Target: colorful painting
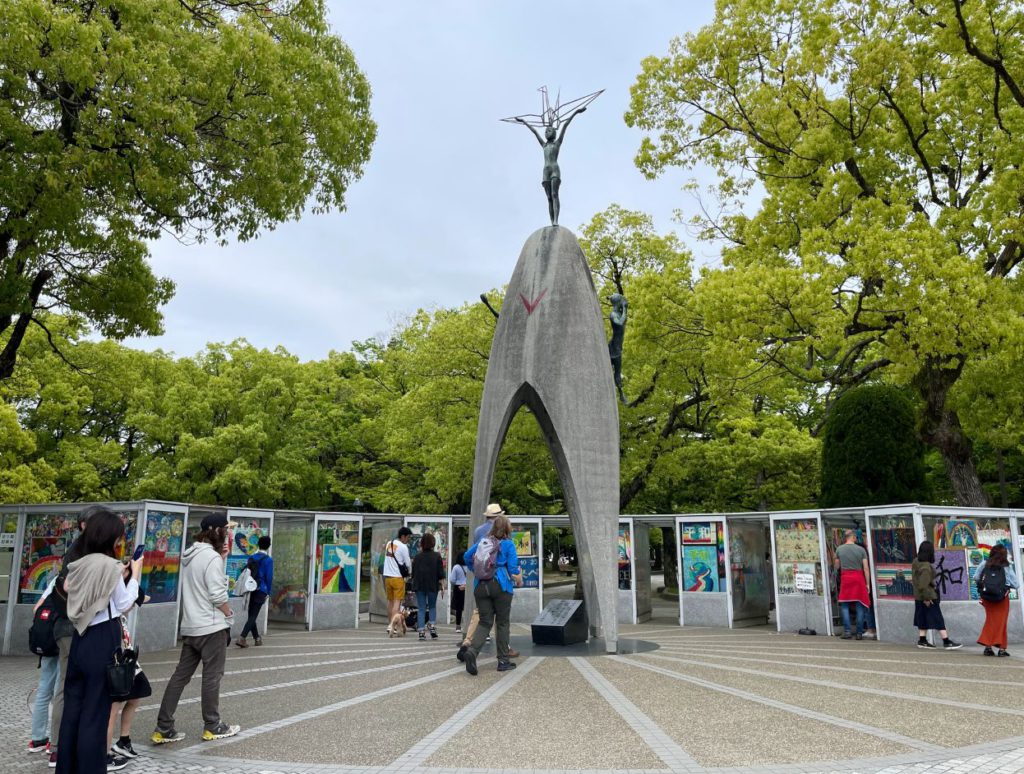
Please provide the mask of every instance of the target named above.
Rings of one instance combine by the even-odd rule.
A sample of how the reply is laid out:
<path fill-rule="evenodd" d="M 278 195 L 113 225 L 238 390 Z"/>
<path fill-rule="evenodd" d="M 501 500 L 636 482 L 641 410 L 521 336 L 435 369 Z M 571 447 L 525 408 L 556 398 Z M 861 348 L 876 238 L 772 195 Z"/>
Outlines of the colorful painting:
<path fill-rule="evenodd" d="M 694 523 L 680 523 L 681 544 L 715 544 L 715 531 L 711 522 L 696 522 Z"/>
<path fill-rule="evenodd" d="M 240 522 L 234 530 L 231 550 L 231 554 L 237 556 L 250 556 L 258 550 L 258 542 L 261 537 L 269 534 L 269 520 L 263 519 L 254 519 Z"/>
<path fill-rule="evenodd" d="M 356 573 L 358 565 L 358 546 L 354 544 L 326 544 L 319 547 L 320 555 L 320 576 L 319 593 L 337 593 L 354 592 L 356 588 Z"/>
<path fill-rule="evenodd" d="M 432 534 L 435 539 L 435 550 L 441 555 L 444 566 L 447 572 L 449 548 L 449 524 L 445 522 L 420 522 L 408 521 L 407 526 L 414 532 L 408 545 L 411 560 L 419 551 L 420 540 L 424 534 Z"/>
<path fill-rule="evenodd" d="M 631 566 L 632 549 L 631 544 L 631 528 L 627 525 L 620 525 L 618 531 L 617 551 L 618 561 L 618 588 L 621 590 L 628 590 L 632 589 Z"/>
<path fill-rule="evenodd" d="M 539 588 L 540 584 L 539 565 L 539 558 L 535 556 L 530 557 L 520 557 L 519 562 L 523 578 L 523 588 Z"/>
<path fill-rule="evenodd" d="M 877 593 L 879 598 L 898 599 L 914 599 L 912 575 L 912 566 L 908 564 L 878 564 L 875 572 Z"/>
<path fill-rule="evenodd" d="M 717 569 L 717 546 L 713 545 L 685 545 L 683 551 L 683 590 L 687 592 L 709 592 L 722 590 L 718 582 Z"/>
<path fill-rule="evenodd" d="M 777 566 L 778 580 L 778 594 L 783 595 L 804 593 L 797 589 L 795 578 L 796 574 L 810 574 L 815 577 L 816 593 L 820 594 L 822 589 L 821 578 L 821 565 L 817 562 L 779 562 Z"/>
<path fill-rule="evenodd" d="M 915 533 L 912 527 L 872 529 L 872 539 L 873 558 L 876 564 L 905 564 L 913 561 L 915 554 Z"/>
<path fill-rule="evenodd" d="M 820 562 L 820 549 L 817 522 L 812 520 L 794 520 L 775 522 L 775 536 L 776 558 L 778 562 Z"/>
<path fill-rule="evenodd" d="M 953 518 L 946 521 L 937 521 L 933 528 L 933 541 L 936 548 L 948 548 L 961 547 L 965 548 L 976 547 L 978 543 L 977 527 L 974 520 Z"/>
<path fill-rule="evenodd" d="M 514 531 L 511 536 L 515 546 L 517 555 L 522 556 L 531 556 L 535 554 L 535 549 L 533 543 L 533 534 L 531 530 Z"/>
<path fill-rule="evenodd" d="M 228 582 L 229 594 L 235 594 L 235 590 L 237 583 L 237 579 L 239 575 L 245 567 L 248 561 L 248 556 L 239 556 L 231 553 L 226 560 L 226 571 Z M 245 592 L 240 591 L 239 597 Z"/>
<path fill-rule="evenodd" d="M 719 584 L 718 588 L 721 592 L 726 590 L 726 574 L 725 549 L 724 524 L 719 521 L 716 525 L 717 568 L 717 573 Z"/>
<path fill-rule="evenodd" d="M 53 578 L 59 573 L 64 554 L 78 537 L 78 511 L 60 514 L 29 514 L 27 518 L 24 546 L 21 559 L 18 602 L 23 603 L 35 603 Z M 137 512 L 117 512 L 125 526 L 125 535 L 117 544 L 115 551 L 117 557 L 121 558 L 129 551 L 128 546 L 134 547 L 137 521 Z"/>
<path fill-rule="evenodd" d="M 185 522 L 184 514 L 155 511 L 148 511 L 146 518 L 146 526 L 144 542 L 145 556 L 140 587 L 149 598 L 151 604 L 176 601 L 177 595 L 181 555 Z"/>
<path fill-rule="evenodd" d="M 962 549 L 935 549 L 935 585 L 942 601 L 965 601 L 970 599 L 970 580 L 968 572 L 966 551 Z"/>

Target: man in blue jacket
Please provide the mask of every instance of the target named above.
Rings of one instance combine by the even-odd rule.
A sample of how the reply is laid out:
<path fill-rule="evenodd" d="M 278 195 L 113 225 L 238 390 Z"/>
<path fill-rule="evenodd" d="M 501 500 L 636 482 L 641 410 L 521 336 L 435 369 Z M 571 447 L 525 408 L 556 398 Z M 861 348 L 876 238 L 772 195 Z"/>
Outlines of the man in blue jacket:
<path fill-rule="evenodd" d="M 247 620 L 235 645 L 243 648 L 248 647 L 247 636 L 251 631 L 256 647 L 263 644 L 257 628 L 257 619 L 262 608 L 272 589 L 274 568 L 273 559 L 267 552 L 272 544 L 269 536 L 261 536 L 258 541 L 258 551 L 251 556 L 247 563 L 248 567 L 253 578 L 258 584 L 257 589 L 249 593 Z"/>

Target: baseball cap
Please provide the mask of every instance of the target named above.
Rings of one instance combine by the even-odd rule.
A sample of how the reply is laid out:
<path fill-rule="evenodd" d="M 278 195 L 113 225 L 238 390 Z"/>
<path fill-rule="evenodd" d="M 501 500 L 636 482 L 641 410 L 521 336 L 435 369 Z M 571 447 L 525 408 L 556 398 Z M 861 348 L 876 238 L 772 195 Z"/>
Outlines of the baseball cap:
<path fill-rule="evenodd" d="M 202 530 L 224 527 L 233 527 L 237 526 L 237 522 L 230 521 L 224 512 L 211 514 L 203 518 L 200 526 Z"/>

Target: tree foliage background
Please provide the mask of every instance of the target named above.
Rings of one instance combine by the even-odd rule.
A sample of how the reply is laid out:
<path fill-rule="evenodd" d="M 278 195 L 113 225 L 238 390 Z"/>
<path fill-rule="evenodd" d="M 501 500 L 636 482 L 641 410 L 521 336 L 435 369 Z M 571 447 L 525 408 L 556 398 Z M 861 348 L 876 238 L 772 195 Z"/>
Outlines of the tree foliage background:
<path fill-rule="evenodd" d="M 630 301 L 623 362 L 626 403 L 621 406 L 621 511 L 632 514 L 812 507 L 821 501 L 821 434 L 846 392 L 865 383 L 892 385 L 911 394 L 915 443 L 924 444 L 927 483 L 934 502 L 1021 504 L 1024 473 L 1023 308 L 1019 263 L 1024 255 L 1024 41 L 1024 9 L 1009 0 L 718 0 L 715 21 L 643 63 L 625 120 L 645 133 L 636 164 L 651 177 L 675 168 L 711 170 L 716 184 L 700 189 L 694 229 L 722 252 L 720 265 L 698 267 L 677 236 L 657 233 L 649 216 L 612 204 L 577 230 L 602 300 L 619 291 Z M 345 45 L 327 31 L 321 2 L 284 4 L 153 0 L 98 3 L 12 0 L 0 8 L 0 179 L 0 239 L 0 345 L 8 355 L 0 363 L 0 501 L 158 498 L 269 507 L 348 507 L 357 497 L 377 511 L 464 513 L 469 507 L 476 423 L 494 323 L 482 303 L 417 312 L 386 336 L 309 363 L 241 341 L 213 344 L 191 358 L 126 350 L 115 339 L 160 329 L 159 309 L 172 287 L 148 271 L 145 242 L 162 228 L 195 237 L 252 236 L 313 203 L 341 208 L 346 187 L 360 174 L 375 132 L 368 114 L 369 88 Z M 516 513 L 563 512 L 562 492 L 536 423 L 525 410 L 514 420 L 498 466 L 494 496 Z M 887 421 L 881 411 L 868 411 L 865 427 Z M 502 289 L 487 294 L 500 309 Z"/>

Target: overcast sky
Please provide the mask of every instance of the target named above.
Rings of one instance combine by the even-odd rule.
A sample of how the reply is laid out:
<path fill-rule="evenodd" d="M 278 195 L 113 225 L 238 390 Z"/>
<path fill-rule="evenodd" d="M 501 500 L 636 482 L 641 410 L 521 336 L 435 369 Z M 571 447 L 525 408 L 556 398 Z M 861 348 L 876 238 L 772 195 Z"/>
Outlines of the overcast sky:
<path fill-rule="evenodd" d="M 245 338 L 262 348 L 281 345 L 304 360 L 324 358 L 331 349 L 348 350 L 353 341 L 384 335 L 416 309 L 457 306 L 507 282 L 524 241 L 534 230 L 547 224 L 546 200 L 541 186 L 542 150 L 525 128 L 499 122 L 501 117 L 540 111 L 540 85 L 569 99 L 604 88 L 605 92 L 568 130 L 562 152 L 561 224 L 574 230 L 612 203 L 651 213 L 660 231 L 674 230 L 693 244 L 672 214 L 679 208 L 692 215 L 694 200 L 681 190 L 685 175 L 677 171 L 653 182 L 643 179 L 632 161 L 642 137 L 622 120 L 643 57 L 666 54 L 670 40 L 711 21 L 714 0 L 522 0 L 494 2 L 442 0 L 371 3 L 364 0 L 329 0 L 331 24 L 352 49 L 371 83 L 378 136 L 363 177 L 347 192 L 348 211 L 301 218 L 246 244 L 184 246 L 168 238 L 152 246 L 154 270 L 177 283 L 176 297 L 164 308 L 166 335 L 129 342 L 134 346 L 192 356 L 210 342 Z M 693 246 L 700 260 L 715 257 L 711 246 Z"/>

